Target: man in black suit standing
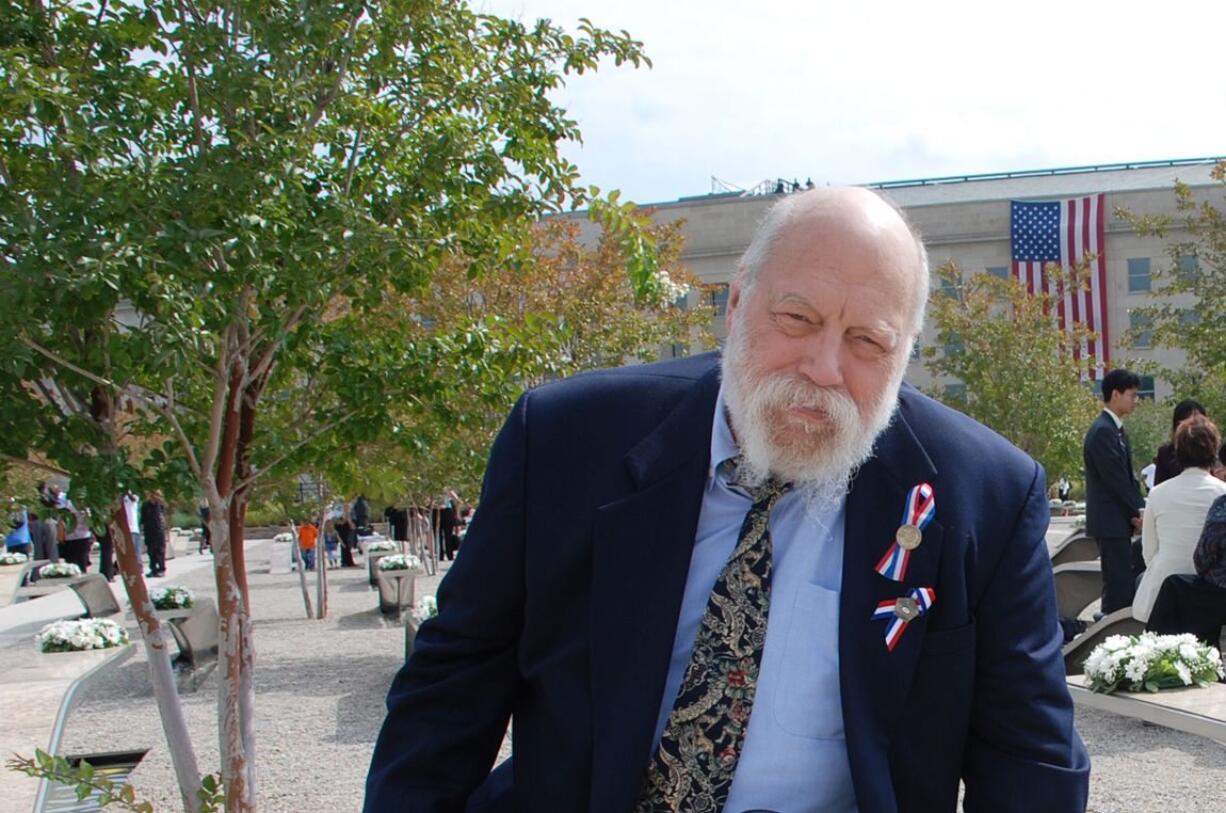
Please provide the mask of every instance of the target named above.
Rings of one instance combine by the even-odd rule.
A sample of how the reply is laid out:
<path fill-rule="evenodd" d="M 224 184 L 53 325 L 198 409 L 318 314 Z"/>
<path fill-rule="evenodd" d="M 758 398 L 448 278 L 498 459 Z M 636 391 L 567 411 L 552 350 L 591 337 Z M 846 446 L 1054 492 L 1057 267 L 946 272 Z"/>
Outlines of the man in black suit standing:
<path fill-rule="evenodd" d="M 1130 537 L 1139 527 L 1143 502 L 1133 470 L 1130 445 L 1121 420 L 1135 409 L 1140 381 L 1137 375 L 1122 368 L 1108 372 L 1102 382 L 1104 409 L 1091 425 L 1084 441 L 1083 452 L 1086 486 L 1086 531 L 1098 543 L 1103 577 L 1102 613 L 1106 614 L 1131 605 L 1135 588 L 1135 580 L 1130 557 Z"/>

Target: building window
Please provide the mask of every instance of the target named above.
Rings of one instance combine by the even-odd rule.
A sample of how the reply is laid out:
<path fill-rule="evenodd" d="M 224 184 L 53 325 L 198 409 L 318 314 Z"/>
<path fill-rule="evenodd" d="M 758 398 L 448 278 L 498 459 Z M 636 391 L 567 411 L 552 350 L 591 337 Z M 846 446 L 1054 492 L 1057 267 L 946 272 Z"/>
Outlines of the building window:
<path fill-rule="evenodd" d="M 956 355 L 962 353 L 964 349 L 964 343 L 962 337 L 956 333 L 950 333 L 947 337 L 943 347 L 943 351 L 946 356 Z"/>
<path fill-rule="evenodd" d="M 1003 279 L 1008 279 L 1010 275 L 1008 266 L 995 266 L 991 267 L 987 267 L 986 271 L 989 275 Z"/>
<path fill-rule="evenodd" d="M 1180 280 L 1185 283 L 1193 282 L 1199 274 L 1199 269 L 1198 258 L 1194 255 L 1182 255 L 1178 257 L 1177 266 L 1177 272 Z"/>
<path fill-rule="evenodd" d="M 1132 347 L 1136 349 L 1149 349 L 1152 345 L 1152 317 L 1146 313 L 1135 311 L 1129 313 L 1129 329 L 1132 335 Z"/>
<path fill-rule="evenodd" d="M 946 384 L 944 387 L 944 396 L 943 400 L 947 403 L 964 403 L 966 400 L 966 384 L 959 382 Z"/>
<path fill-rule="evenodd" d="M 672 358 L 681 358 L 688 355 L 688 347 L 686 344 L 677 342 L 672 342 L 669 347 L 667 353 L 667 357 Z"/>
<path fill-rule="evenodd" d="M 1185 308 L 1180 310 L 1179 315 L 1180 324 L 1183 326 L 1193 326 L 1201 323 L 1201 316 L 1199 312 L 1192 308 Z"/>
<path fill-rule="evenodd" d="M 956 299 L 961 299 L 961 281 L 941 276 L 939 283 L 939 290 L 941 294 Z"/>
<path fill-rule="evenodd" d="M 1128 279 L 1128 289 L 1130 293 L 1151 291 L 1151 271 L 1150 258 L 1131 258 L 1127 259 Z"/>
<path fill-rule="evenodd" d="M 910 354 L 910 360 L 918 360 L 921 356 L 921 350 L 920 341 L 917 339 L 913 342 Z"/>
<path fill-rule="evenodd" d="M 710 300 L 715 312 L 715 317 L 722 317 L 726 314 L 729 295 L 729 286 L 726 282 L 714 285 L 710 291 Z"/>
<path fill-rule="evenodd" d="M 1140 375 L 1140 385 L 1138 389 L 1138 397 L 1142 399 L 1155 400 L 1155 381 L 1154 376 Z"/>

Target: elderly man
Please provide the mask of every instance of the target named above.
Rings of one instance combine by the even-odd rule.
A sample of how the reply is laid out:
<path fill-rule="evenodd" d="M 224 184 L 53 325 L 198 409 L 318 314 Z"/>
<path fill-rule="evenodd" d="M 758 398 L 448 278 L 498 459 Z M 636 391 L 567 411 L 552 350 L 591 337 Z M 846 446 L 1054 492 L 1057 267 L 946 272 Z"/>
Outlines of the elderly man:
<path fill-rule="evenodd" d="M 368 779 L 365 812 L 496 810 L 622 813 L 655 811 L 953 812 L 963 779 L 967 811 L 1084 810 L 1089 759 L 1073 727 L 1044 535 L 1049 515 L 1042 469 L 996 434 L 900 384 L 920 324 L 929 281 L 924 248 L 895 209 L 869 191 L 838 188 L 793 195 L 774 207 L 753 239 L 731 288 L 725 354 L 582 375 L 529 392 L 519 401 L 494 446 L 478 511 L 461 556 L 442 585 L 438 617 L 421 627 L 412 657 L 396 678 Z M 514 717 L 514 757 L 487 777 L 510 716 Z"/>

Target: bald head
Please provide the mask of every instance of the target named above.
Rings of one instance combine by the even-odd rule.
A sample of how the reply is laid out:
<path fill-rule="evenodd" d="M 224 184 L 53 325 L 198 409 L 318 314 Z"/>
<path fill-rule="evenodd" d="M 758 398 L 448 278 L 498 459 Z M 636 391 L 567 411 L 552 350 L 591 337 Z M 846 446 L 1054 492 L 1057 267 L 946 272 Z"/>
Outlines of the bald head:
<path fill-rule="evenodd" d="M 899 284 L 898 295 L 908 298 L 911 312 L 910 327 L 915 336 L 922 327 L 930 283 L 927 253 L 920 237 L 900 210 L 891 202 L 871 190 L 858 187 L 816 189 L 786 197 L 771 208 L 758 228 L 740 262 L 738 280 L 743 293 L 749 291 L 782 242 L 802 242 L 812 247 L 809 251 L 821 251 L 833 242 L 853 247 L 875 266 L 897 275 Z"/>

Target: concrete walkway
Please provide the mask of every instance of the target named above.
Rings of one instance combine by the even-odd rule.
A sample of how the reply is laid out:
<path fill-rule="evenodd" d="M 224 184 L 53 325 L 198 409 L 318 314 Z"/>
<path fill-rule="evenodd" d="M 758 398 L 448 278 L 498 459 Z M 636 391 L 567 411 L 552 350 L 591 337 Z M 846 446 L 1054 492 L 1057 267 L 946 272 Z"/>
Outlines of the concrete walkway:
<path fill-rule="evenodd" d="M 128 625 L 134 643 L 122 648 L 75 653 L 44 654 L 38 651 L 33 640 L 36 633 L 49 622 L 80 617 L 84 609 L 75 592 L 65 586 L 54 593 L 31 600 L 0 607 L 0 709 L 4 710 L 0 736 L 0 753 L 5 759 L 14 754 L 32 758 L 36 748 L 57 754 L 61 731 L 75 701 L 78 688 L 88 679 L 116 667 L 134 653 L 139 640 L 130 617 L 114 616 L 117 622 Z M 0 768 L 0 808 L 13 811 L 35 810 L 41 783 L 15 771 Z M 167 560 L 167 577 L 148 580 L 150 589 L 213 563 L 211 554 L 198 555 L 194 553 Z M 127 595 L 117 578 L 110 586 L 120 604 L 127 608 Z"/>

